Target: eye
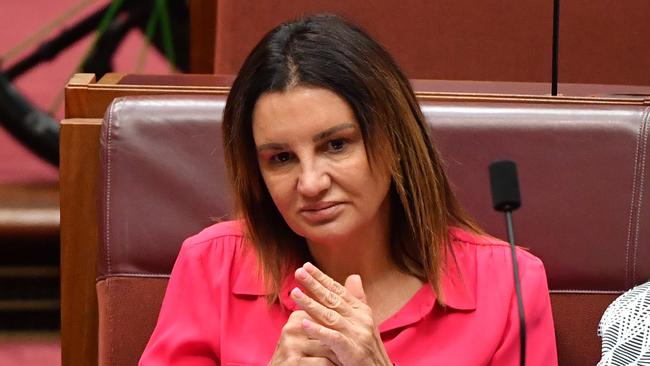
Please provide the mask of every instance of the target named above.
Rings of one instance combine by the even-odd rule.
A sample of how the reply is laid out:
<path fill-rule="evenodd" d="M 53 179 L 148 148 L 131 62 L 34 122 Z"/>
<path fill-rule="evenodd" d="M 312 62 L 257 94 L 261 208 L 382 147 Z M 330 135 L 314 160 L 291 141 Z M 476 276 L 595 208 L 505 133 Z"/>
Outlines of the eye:
<path fill-rule="evenodd" d="M 291 154 L 288 152 L 282 152 L 277 154 L 276 154 L 271 157 L 270 160 L 273 164 L 277 164 L 280 165 L 286 163 L 291 160 Z"/>
<path fill-rule="evenodd" d="M 328 143 L 328 149 L 331 151 L 335 151 L 333 152 L 344 150 L 348 143 L 348 141 L 344 139 L 333 139 L 335 140 L 330 140 Z"/>

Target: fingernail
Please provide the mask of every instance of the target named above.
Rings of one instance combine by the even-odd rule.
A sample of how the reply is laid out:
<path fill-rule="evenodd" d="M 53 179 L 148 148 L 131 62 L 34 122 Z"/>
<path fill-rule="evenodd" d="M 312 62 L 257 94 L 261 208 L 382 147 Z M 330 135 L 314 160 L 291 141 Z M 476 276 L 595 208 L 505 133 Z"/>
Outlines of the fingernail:
<path fill-rule="evenodd" d="M 304 294 L 303 293 L 298 287 L 296 287 L 291 291 L 291 295 L 295 297 L 296 298 L 302 298 Z"/>
<path fill-rule="evenodd" d="M 308 274 L 303 268 L 298 268 L 295 273 L 296 277 L 303 280 L 307 278 Z"/>
<path fill-rule="evenodd" d="M 308 329 L 311 327 L 310 321 L 306 319 L 304 319 L 303 318 L 302 323 L 303 328 Z"/>

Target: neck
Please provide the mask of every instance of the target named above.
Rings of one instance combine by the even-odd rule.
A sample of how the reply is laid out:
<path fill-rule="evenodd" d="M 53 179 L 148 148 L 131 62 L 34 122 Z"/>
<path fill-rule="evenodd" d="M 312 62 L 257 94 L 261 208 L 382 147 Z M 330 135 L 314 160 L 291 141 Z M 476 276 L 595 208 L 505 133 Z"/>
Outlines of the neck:
<path fill-rule="evenodd" d="M 392 273 L 399 272 L 390 253 L 390 218 L 388 214 L 389 210 L 385 209 L 386 215 L 381 215 L 378 219 L 345 238 L 339 238 L 336 242 L 320 243 L 308 241 L 308 246 L 311 254 L 319 268 L 339 283 L 344 284 L 346 278 L 352 274 L 360 275 L 365 287 L 379 280 Z"/>
<path fill-rule="evenodd" d="M 319 268 L 339 283 L 344 284 L 345 280 L 349 275 L 356 274 L 360 275 L 365 285 L 375 281 L 388 272 L 396 269 L 390 254 L 390 243 L 386 240 L 382 238 L 372 239 L 376 235 L 359 238 L 350 238 L 342 241 L 335 245 L 330 244 L 308 243 L 311 254 Z"/>
<path fill-rule="evenodd" d="M 323 243 L 307 242 L 316 266 L 342 285 L 350 274 L 358 274 L 361 278 L 368 305 L 373 309 L 373 316 L 375 323 L 379 325 L 404 305 L 421 287 L 422 283 L 418 278 L 400 271 L 390 255 L 390 239 L 389 223 L 375 224 L 353 237 L 343 239 L 335 243 Z"/>

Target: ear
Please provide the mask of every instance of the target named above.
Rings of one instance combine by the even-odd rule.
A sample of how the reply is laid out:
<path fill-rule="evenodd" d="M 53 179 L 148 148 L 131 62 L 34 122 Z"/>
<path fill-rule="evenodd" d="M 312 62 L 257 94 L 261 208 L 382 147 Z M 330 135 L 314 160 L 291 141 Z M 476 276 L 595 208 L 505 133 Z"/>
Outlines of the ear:
<path fill-rule="evenodd" d="M 355 274 L 347 277 L 345 283 L 345 287 L 353 296 L 361 301 L 366 304 L 367 304 L 365 292 L 363 288 L 361 277 Z"/>

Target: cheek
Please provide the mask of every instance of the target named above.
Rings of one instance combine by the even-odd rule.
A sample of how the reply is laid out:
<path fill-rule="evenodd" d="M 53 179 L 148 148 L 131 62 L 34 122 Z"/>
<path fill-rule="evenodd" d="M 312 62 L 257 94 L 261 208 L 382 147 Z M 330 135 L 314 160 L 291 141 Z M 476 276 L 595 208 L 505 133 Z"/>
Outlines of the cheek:
<path fill-rule="evenodd" d="M 361 192 L 367 194 L 373 192 L 387 191 L 391 178 L 388 172 L 384 172 L 377 164 L 373 164 L 373 169 L 371 169 L 365 154 L 365 153 L 342 170 L 345 174 L 345 179 L 351 184 L 361 190 Z"/>
<path fill-rule="evenodd" d="M 268 190 L 276 206 L 283 215 L 288 208 L 292 199 L 292 185 L 290 177 L 265 174 L 263 174 L 263 179 Z"/>
<path fill-rule="evenodd" d="M 378 165 L 373 165 L 372 171 L 367 163 L 364 170 L 365 174 L 359 174 L 357 183 L 356 185 L 362 189 L 361 194 L 365 195 L 365 199 L 379 205 L 382 203 L 389 193 L 391 182 L 391 177 L 389 173 L 380 169 Z"/>
<path fill-rule="evenodd" d="M 366 193 L 367 199 L 373 202 L 378 205 L 382 205 L 381 204 L 389 194 L 390 186 L 390 178 L 383 175 L 374 175 L 363 185 L 367 187 L 372 187 Z"/>

